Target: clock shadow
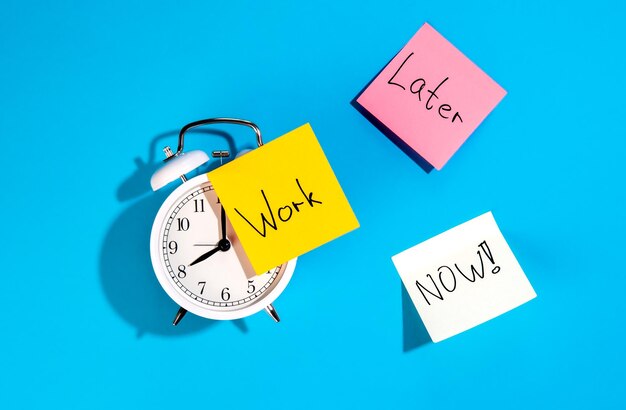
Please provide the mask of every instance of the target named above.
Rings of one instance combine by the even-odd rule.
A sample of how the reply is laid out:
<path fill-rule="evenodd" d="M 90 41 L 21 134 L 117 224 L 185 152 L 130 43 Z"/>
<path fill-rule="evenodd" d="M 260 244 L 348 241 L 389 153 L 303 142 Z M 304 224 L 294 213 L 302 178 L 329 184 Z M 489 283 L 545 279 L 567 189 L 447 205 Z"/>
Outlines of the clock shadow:
<path fill-rule="evenodd" d="M 403 352 L 407 353 L 420 347 L 431 343 L 430 337 L 411 299 L 403 284 L 401 283 L 402 316 L 403 328 Z"/>
<path fill-rule="evenodd" d="M 161 287 L 154 273 L 150 257 L 150 235 L 154 218 L 161 205 L 169 193 L 178 185 L 174 183 L 156 192 L 151 192 L 150 181 L 151 174 L 163 163 L 151 154 L 147 162 L 135 158 L 138 169 L 120 184 L 117 191 L 117 199 L 121 202 L 132 202 L 116 218 L 106 233 L 101 249 L 99 265 L 101 283 L 105 296 L 118 315 L 136 329 L 138 339 L 146 334 L 165 336 L 178 336 L 199 332 L 216 325 L 219 321 L 210 320 L 188 313 L 177 326 L 173 326 L 172 322 L 179 308 L 169 297 Z M 234 140 L 230 134 L 219 130 L 196 130 L 195 134 L 208 134 L 225 139 L 231 153 L 236 151 Z M 153 140 L 150 147 L 153 153 L 159 141 L 169 137 L 176 144 L 178 131 L 171 131 L 157 135 Z M 189 174 L 189 178 L 202 172 L 206 172 L 220 165 L 220 161 L 211 159 L 208 164 Z M 231 322 L 243 333 L 248 333 L 248 328 L 243 318 Z M 186 139 L 186 146 L 190 145 Z"/>

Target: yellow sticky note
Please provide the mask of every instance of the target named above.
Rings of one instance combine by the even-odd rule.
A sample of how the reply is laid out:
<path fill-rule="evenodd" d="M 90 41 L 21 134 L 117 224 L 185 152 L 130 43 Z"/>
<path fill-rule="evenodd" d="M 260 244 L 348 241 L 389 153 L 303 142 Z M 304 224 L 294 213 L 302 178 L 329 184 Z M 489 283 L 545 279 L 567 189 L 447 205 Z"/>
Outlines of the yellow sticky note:
<path fill-rule="evenodd" d="M 212 171 L 208 175 L 242 246 L 255 272 L 260 274 L 295 257 L 299 256 L 360 226 L 310 125 L 306 124 Z"/>

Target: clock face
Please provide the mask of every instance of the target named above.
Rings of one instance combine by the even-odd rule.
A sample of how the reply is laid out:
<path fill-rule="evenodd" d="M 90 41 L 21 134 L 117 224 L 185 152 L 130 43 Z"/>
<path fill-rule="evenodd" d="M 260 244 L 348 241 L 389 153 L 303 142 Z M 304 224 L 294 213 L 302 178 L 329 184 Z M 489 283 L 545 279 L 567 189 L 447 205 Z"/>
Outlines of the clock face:
<path fill-rule="evenodd" d="M 285 286 L 293 270 L 293 266 L 288 269 L 289 262 L 272 269 L 260 275 L 255 274 L 236 236 L 227 222 L 227 238 L 231 246 L 226 250 L 217 250 L 204 260 L 197 262 L 198 258 L 217 248 L 221 237 L 221 205 L 212 186 L 204 174 L 185 183 L 171 194 L 160 210 L 153 228 L 152 239 L 152 257 L 159 280 L 166 291 L 179 305 L 201 316 L 217 319 L 230 319 L 245 316 L 261 309 L 270 304 Z"/>

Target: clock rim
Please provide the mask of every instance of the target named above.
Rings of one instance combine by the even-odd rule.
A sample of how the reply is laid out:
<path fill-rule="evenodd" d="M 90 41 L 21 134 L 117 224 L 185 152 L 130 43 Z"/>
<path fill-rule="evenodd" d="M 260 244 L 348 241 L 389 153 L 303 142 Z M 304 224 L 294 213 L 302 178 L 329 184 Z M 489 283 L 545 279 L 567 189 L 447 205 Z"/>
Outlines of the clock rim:
<path fill-rule="evenodd" d="M 161 228 L 166 221 L 167 212 L 183 192 L 210 181 L 207 174 L 200 174 L 183 183 L 170 193 L 161 206 L 155 217 L 152 227 L 150 239 L 150 253 L 153 270 L 162 288 L 173 301 L 188 311 L 202 317 L 215 320 L 229 320 L 238 319 L 252 315 L 262 310 L 267 306 L 273 303 L 284 290 L 292 277 L 297 261 L 297 257 L 285 263 L 285 267 L 282 276 L 273 288 L 255 302 L 240 309 L 224 311 L 213 310 L 196 305 L 190 300 L 184 298 L 169 280 L 167 271 L 160 258 L 159 236 Z"/>

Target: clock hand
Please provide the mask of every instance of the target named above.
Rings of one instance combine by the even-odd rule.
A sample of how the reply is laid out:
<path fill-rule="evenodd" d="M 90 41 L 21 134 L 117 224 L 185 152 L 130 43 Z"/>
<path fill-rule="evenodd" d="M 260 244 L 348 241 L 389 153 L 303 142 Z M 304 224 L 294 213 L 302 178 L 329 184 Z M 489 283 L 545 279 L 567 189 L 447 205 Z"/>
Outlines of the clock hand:
<path fill-rule="evenodd" d="M 188 266 L 192 266 L 198 263 L 207 259 L 211 256 L 219 251 L 220 251 L 220 247 L 215 247 L 215 248 L 203 254 L 195 260 L 188 265 Z"/>
<path fill-rule="evenodd" d="M 221 215 L 220 219 L 221 229 L 221 237 L 216 247 L 213 249 L 203 254 L 187 266 L 192 266 L 200 262 L 205 260 L 211 256 L 219 251 L 225 252 L 229 249 L 231 245 L 226 236 L 227 227 L 225 210 L 221 205 Z"/>
<path fill-rule="evenodd" d="M 221 238 L 219 239 L 226 239 L 226 230 L 227 226 L 226 225 L 226 216 L 225 211 L 223 205 L 221 207 Z"/>

